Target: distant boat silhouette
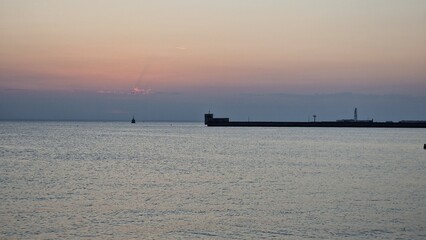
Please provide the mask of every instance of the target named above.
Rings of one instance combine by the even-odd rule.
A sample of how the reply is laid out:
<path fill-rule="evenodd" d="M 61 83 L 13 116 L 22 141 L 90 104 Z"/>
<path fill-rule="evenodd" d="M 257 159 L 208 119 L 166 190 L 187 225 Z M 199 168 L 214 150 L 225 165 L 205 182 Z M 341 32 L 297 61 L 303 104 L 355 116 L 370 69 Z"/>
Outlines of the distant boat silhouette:
<path fill-rule="evenodd" d="M 136 123 L 134 116 L 133 117 L 131 121 L 131 123 Z"/>

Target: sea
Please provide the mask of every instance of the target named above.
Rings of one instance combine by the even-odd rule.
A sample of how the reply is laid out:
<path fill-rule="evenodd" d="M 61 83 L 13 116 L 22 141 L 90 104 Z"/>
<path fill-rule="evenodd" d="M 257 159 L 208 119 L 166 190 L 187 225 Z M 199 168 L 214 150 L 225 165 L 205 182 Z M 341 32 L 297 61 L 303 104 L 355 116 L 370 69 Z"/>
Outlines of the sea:
<path fill-rule="evenodd" d="M 133 124 L 126 122 L 4 122 L 0 123 L 0 239 L 426 239 L 426 150 L 422 149 L 426 141 L 426 129 L 294 128 L 247 128 L 207 127 L 200 123 L 146 122 Z"/>

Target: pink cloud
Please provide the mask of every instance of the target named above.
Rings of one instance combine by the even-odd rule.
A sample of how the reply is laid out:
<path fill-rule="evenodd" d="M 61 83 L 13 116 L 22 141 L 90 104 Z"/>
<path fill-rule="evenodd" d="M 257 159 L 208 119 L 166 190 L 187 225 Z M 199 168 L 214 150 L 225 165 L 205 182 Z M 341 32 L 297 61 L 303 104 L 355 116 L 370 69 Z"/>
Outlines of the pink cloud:
<path fill-rule="evenodd" d="M 138 88 L 140 87 L 134 87 L 131 92 L 131 94 L 140 94 L 144 95 L 151 94 L 152 92 L 152 90 L 148 88 L 149 89 Z"/>

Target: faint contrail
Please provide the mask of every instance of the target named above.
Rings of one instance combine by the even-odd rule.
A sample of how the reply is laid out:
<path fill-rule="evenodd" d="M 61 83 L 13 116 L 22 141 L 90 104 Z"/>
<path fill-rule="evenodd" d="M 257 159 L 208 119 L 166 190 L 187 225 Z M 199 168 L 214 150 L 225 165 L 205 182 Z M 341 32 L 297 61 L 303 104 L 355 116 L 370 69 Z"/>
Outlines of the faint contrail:
<path fill-rule="evenodd" d="M 155 61 L 153 60 L 154 59 L 150 60 L 143 66 L 142 70 L 131 91 L 131 94 L 147 94 L 152 92 L 152 90 L 146 86 L 145 87 L 147 88 L 142 87 L 143 81 L 146 74 L 149 70 L 151 66 L 151 64 Z M 147 85 L 146 83 L 145 85 Z"/>

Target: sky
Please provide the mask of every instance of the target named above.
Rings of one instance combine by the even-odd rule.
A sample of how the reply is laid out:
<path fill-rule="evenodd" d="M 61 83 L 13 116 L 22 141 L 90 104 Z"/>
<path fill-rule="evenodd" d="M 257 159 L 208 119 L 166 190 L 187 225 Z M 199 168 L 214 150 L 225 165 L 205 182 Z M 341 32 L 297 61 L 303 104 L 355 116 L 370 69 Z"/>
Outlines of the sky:
<path fill-rule="evenodd" d="M 101 0 L 0 0 L 0 119 L 99 120 L 127 120 L 131 114 L 142 120 L 166 120 L 202 121 L 202 114 L 210 109 L 218 114 L 236 118 L 282 119 L 305 121 L 308 115 L 317 114 L 325 119 L 350 117 L 354 107 L 367 118 L 384 119 L 426 119 L 426 0 L 262 0 L 123 0 L 119 1 Z"/>

